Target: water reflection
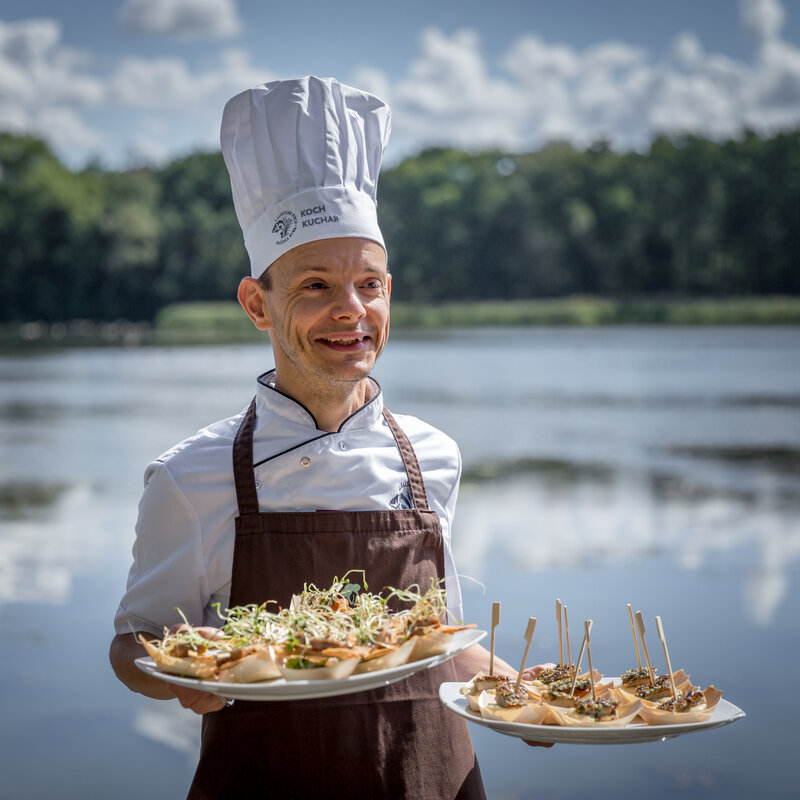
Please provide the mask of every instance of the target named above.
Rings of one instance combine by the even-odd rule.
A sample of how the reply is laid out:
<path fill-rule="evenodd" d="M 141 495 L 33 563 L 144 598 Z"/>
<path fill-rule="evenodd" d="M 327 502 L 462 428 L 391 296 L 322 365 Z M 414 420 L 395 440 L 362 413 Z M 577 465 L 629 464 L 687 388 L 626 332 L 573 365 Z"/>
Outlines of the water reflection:
<path fill-rule="evenodd" d="M 0 485 L 0 520 L 21 519 L 44 515 L 52 513 L 52 507 L 68 487 L 61 484 L 49 484 L 21 481 L 12 481 Z"/>
<path fill-rule="evenodd" d="M 72 586 L 77 576 L 93 572 L 109 558 L 110 542 L 107 531 L 114 529 L 110 526 L 109 508 L 89 483 L 76 483 L 71 486 L 26 484 L 4 486 L 0 493 L 12 497 L 9 509 L 4 502 L 0 515 L 0 603 L 31 603 L 39 605 L 61 605 L 72 600 Z"/>
<path fill-rule="evenodd" d="M 394 337 L 380 364 L 379 377 L 392 411 L 419 415 L 456 438 L 464 456 L 464 477 L 453 534 L 458 569 L 487 585 L 486 596 L 465 582 L 465 596 L 474 622 L 495 597 L 506 597 L 500 652 L 514 660 L 526 617 L 559 593 L 575 615 L 597 614 L 597 661 L 624 668 L 630 635 L 617 621 L 627 602 L 642 603 L 665 617 L 677 653 L 689 654 L 698 675 L 711 675 L 748 714 L 746 722 L 705 738 L 702 749 L 678 739 L 669 743 L 669 754 L 682 768 L 665 767 L 661 745 L 641 746 L 634 764 L 625 749 L 584 748 L 578 753 L 586 773 L 574 774 L 574 748 L 541 752 L 511 749 L 503 737 L 472 731 L 491 797 L 526 797 L 531 784 L 541 787 L 541 796 L 577 797 L 596 790 L 590 776 L 610 767 L 623 775 L 614 796 L 665 798 L 685 789 L 711 797 L 733 796 L 743 785 L 777 797 L 790 776 L 792 730 L 781 719 L 777 700 L 757 698 L 748 674 L 762 667 L 765 652 L 777 665 L 793 664 L 798 655 L 796 606 L 800 571 L 800 329 L 447 332 L 423 339 Z M 181 789 L 160 796 L 156 787 L 188 783 L 197 751 L 197 719 L 174 703 L 159 703 L 129 694 L 110 673 L 106 655 L 113 615 L 126 579 L 143 470 L 149 460 L 206 423 L 247 406 L 255 375 L 269 367 L 263 346 L 246 347 L 71 350 L 0 359 L 0 602 L 0 636 L 35 653 L 22 674 L 12 661 L 0 662 L 0 683 L 17 688 L 4 703 L 7 735 L 0 742 L 11 763 L 32 763 L 42 746 L 56 750 L 59 731 L 73 730 L 73 709 L 104 709 L 112 718 L 81 730 L 86 743 L 70 752 L 75 774 L 93 773 L 104 763 L 118 798 L 181 796 Z M 540 621 L 536 650 L 551 657 L 553 631 Z M 153 763 L 169 748 L 155 774 L 128 775 L 130 763 Z M 23 778 L 8 784 L 9 797 L 32 798 Z M 713 600 L 717 607 L 704 612 L 705 627 L 695 628 L 697 610 Z M 54 776 L 49 796 L 59 796 L 63 773 Z"/>
<path fill-rule="evenodd" d="M 502 480 L 474 482 L 481 469 L 469 471 L 459 501 L 457 529 L 457 564 L 466 574 L 480 574 L 492 551 L 496 560 L 499 551 L 524 571 L 536 574 L 556 567 L 592 565 L 595 569 L 634 563 L 639 570 L 657 566 L 665 572 L 674 568 L 695 572 L 714 567 L 724 554 L 747 554 L 741 596 L 742 611 L 755 625 L 771 625 L 776 610 L 790 591 L 788 575 L 800 558 L 800 492 L 796 490 L 787 498 L 766 474 L 747 491 L 699 485 L 678 475 L 619 470 L 603 465 L 546 464 L 542 474 L 511 476 L 495 466 Z M 542 462 L 527 462 L 524 466 L 542 469 Z"/>

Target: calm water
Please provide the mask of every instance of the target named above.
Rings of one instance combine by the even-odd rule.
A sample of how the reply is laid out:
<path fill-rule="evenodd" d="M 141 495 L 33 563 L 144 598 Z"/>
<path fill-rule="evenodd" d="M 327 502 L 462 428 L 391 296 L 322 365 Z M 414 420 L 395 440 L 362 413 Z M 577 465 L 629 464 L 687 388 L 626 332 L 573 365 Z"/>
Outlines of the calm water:
<path fill-rule="evenodd" d="M 653 661 L 663 664 L 652 618 L 661 615 L 674 667 L 682 666 L 703 686 L 714 682 L 748 717 L 730 726 L 661 743 L 608 747 L 562 745 L 545 750 L 471 726 L 490 798 L 672 798 L 796 797 L 796 727 L 782 699 L 795 693 L 762 691 L 754 681 L 768 672 L 771 688 L 795 670 L 800 652 L 800 329 L 627 329 L 453 331 L 431 337 L 393 339 L 376 372 L 391 409 L 424 417 L 459 440 L 466 466 L 454 531 L 456 556 L 464 582 L 467 619 L 487 629 L 493 600 L 503 603 L 497 652 L 518 664 L 528 616 L 539 618 L 530 661 L 558 659 L 555 597 L 568 606 L 576 651 L 582 619 L 593 618 L 593 664 L 610 676 L 636 662 L 625 604 L 644 611 Z M 250 401 L 255 375 L 272 365 L 267 347 L 68 350 L 0 357 L 0 632 L 7 656 L 0 663 L 2 698 L 0 798 L 181 798 L 189 785 L 197 752 L 197 720 L 174 703 L 161 703 L 130 694 L 106 665 L 112 618 L 126 579 L 143 468 L 151 458 L 213 419 L 231 415 Z"/>

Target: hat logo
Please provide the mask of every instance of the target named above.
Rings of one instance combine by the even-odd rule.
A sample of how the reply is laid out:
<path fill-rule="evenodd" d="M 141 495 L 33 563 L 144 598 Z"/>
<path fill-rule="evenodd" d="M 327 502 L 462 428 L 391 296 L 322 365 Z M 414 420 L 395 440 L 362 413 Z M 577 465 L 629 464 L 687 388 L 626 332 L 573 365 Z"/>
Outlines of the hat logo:
<path fill-rule="evenodd" d="M 293 234 L 297 227 L 297 217 L 293 212 L 288 210 L 281 213 L 276 219 L 273 227 L 272 232 L 278 235 L 278 239 L 276 240 L 276 244 L 284 244 Z"/>

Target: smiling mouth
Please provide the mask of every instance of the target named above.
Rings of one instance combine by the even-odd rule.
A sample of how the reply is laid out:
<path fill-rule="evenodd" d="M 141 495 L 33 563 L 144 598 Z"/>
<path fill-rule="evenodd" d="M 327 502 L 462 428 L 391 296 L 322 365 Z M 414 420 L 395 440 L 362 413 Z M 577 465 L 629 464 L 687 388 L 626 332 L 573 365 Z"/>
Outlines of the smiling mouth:
<path fill-rule="evenodd" d="M 320 337 L 320 341 L 326 344 L 329 344 L 341 346 L 351 346 L 362 343 L 368 340 L 371 337 L 365 336 L 359 337 L 338 338 L 324 337 Z"/>

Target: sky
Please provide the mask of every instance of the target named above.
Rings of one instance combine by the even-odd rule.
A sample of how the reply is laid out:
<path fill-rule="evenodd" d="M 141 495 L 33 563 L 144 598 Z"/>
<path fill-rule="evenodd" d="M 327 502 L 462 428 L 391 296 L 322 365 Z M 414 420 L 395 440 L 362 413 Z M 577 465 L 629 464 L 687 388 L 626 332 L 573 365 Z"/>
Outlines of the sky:
<path fill-rule="evenodd" d="M 109 168 L 162 163 L 195 151 L 218 150 L 219 124 L 224 103 L 237 92 L 267 81 L 316 73 L 376 93 L 392 107 L 392 135 L 384 160 L 390 164 L 430 146 L 530 151 L 558 139 L 582 148 L 604 138 L 616 149 L 645 149 L 655 135 L 693 133 L 716 139 L 738 137 L 747 128 L 766 135 L 800 126 L 800 0 L 405 0 L 401 2 L 305 0 L 0 0 L 0 130 L 41 136 L 72 169 L 93 161 Z"/>

